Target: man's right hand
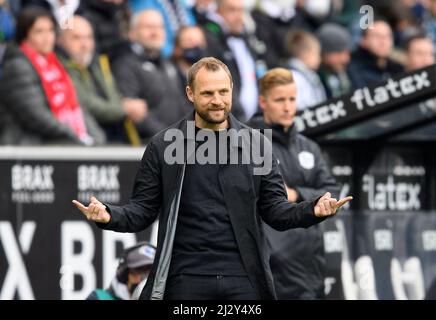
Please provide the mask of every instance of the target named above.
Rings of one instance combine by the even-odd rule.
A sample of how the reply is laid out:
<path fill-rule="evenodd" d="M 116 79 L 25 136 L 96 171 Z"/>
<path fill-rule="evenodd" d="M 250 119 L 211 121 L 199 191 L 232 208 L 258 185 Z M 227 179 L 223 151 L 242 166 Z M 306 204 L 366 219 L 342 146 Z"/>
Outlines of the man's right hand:
<path fill-rule="evenodd" d="M 106 207 L 105 205 L 104 205 L 94 197 L 89 198 L 91 201 L 88 207 L 87 207 L 81 203 L 79 201 L 75 200 L 72 201 L 75 206 L 86 216 L 88 220 L 91 220 L 100 223 L 107 223 L 109 222 L 111 217 L 109 213 L 107 212 Z"/>

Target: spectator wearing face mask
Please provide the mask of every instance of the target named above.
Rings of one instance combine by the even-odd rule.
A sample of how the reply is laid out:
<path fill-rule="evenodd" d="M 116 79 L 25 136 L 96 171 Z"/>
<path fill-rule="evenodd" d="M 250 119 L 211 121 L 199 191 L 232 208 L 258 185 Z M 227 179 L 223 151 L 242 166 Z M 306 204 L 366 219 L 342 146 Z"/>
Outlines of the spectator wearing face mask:
<path fill-rule="evenodd" d="M 134 294 L 138 286 L 139 286 L 145 282 L 151 270 L 155 257 L 156 249 L 153 245 L 143 242 L 125 249 L 121 257 L 116 271 L 116 275 L 111 282 L 108 288 L 104 289 L 97 289 L 90 293 L 86 300 L 132 300 L 137 299 Z"/>
<path fill-rule="evenodd" d="M 172 60 L 177 69 L 179 89 L 184 94 L 187 82 L 187 77 L 189 69 L 192 65 L 206 55 L 207 47 L 205 36 L 203 31 L 200 27 L 194 26 L 185 26 L 180 29 L 176 35 Z"/>
<path fill-rule="evenodd" d="M 333 7 L 331 0 L 304 0 L 297 8 L 296 16 L 293 22 L 293 25 L 295 28 L 305 30 L 309 32 L 316 32 L 318 28 L 332 19 Z"/>

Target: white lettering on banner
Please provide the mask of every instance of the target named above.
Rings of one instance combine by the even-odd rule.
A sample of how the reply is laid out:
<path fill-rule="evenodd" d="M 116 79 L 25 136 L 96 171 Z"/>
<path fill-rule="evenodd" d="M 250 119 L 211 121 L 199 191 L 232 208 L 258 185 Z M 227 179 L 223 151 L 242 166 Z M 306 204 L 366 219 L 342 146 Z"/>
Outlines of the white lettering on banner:
<path fill-rule="evenodd" d="M 28 254 L 36 227 L 36 223 L 32 221 L 24 222 L 20 231 L 17 242 L 10 222 L 5 221 L 0 223 L 0 242 L 5 253 L 7 262 L 9 266 L 0 293 L 0 300 L 13 299 L 17 292 L 20 299 L 34 299 L 34 296 L 23 258 L 20 252 L 20 246 L 24 254 Z"/>
<path fill-rule="evenodd" d="M 96 287 L 96 272 L 92 262 L 95 251 L 95 246 L 93 232 L 88 222 L 84 221 L 64 221 L 61 226 L 61 266 L 60 273 L 62 274 L 60 282 L 61 292 L 61 298 L 68 300 L 84 300 Z M 81 276 L 83 285 L 80 289 L 75 288 L 74 283 L 74 278 L 75 274 Z M 75 243 L 81 243 L 81 252 L 75 254 L 74 247 Z"/>
<path fill-rule="evenodd" d="M 434 230 L 427 230 L 422 232 L 422 240 L 423 250 L 426 251 L 436 251 L 436 231 Z"/>
<path fill-rule="evenodd" d="M 395 166 L 393 170 L 393 174 L 397 176 L 424 176 L 426 173 L 426 171 L 424 167 L 422 166 Z"/>
<path fill-rule="evenodd" d="M 393 238 L 392 231 L 388 229 L 380 229 L 374 231 L 374 245 L 376 250 L 379 251 L 392 251 L 393 249 Z"/>
<path fill-rule="evenodd" d="M 359 111 L 363 110 L 366 106 L 370 108 L 386 102 L 391 99 L 395 99 L 412 94 L 427 87 L 431 87 L 431 83 L 428 79 L 428 73 L 424 71 L 420 74 L 411 75 L 397 81 L 389 79 L 385 85 L 378 87 L 374 89 L 374 96 L 372 96 L 370 90 L 366 87 L 355 90 L 350 100 L 350 101 L 354 103 Z"/>
<path fill-rule="evenodd" d="M 116 255 L 116 243 L 122 243 L 124 249 L 134 245 L 136 242 L 136 238 L 135 234 L 131 233 L 120 233 L 108 231 L 103 231 L 103 287 L 106 288 L 108 287 L 115 274 L 118 264 L 118 259 Z"/>
<path fill-rule="evenodd" d="M 367 174 L 363 176 L 362 182 L 363 180 L 362 190 L 367 193 L 369 209 L 374 210 L 419 210 L 421 207 L 420 197 L 421 185 L 418 183 L 410 183 L 400 182 L 396 183 L 393 176 L 389 175 L 386 183 L 378 182 L 380 183 L 375 183 L 375 177 Z"/>
<path fill-rule="evenodd" d="M 386 84 L 375 88 L 372 91 L 367 87 L 355 90 L 350 98 L 350 102 L 355 106 L 357 111 L 361 111 L 368 108 L 373 108 L 377 106 L 388 102 L 393 99 L 396 99 L 416 93 L 416 92 L 432 86 L 432 84 L 428 78 L 427 70 L 420 73 L 414 74 L 398 80 L 389 79 Z M 301 132 L 309 128 L 314 128 L 319 126 L 347 116 L 347 111 L 344 107 L 344 102 L 340 99 L 339 101 L 314 108 L 307 108 L 302 113 L 295 117 L 295 122 L 297 130 Z"/>
<path fill-rule="evenodd" d="M 323 124 L 327 123 L 345 116 L 347 115 L 344 105 L 343 101 L 337 101 L 337 102 L 322 106 L 314 110 L 309 108 L 305 109 L 302 114 L 296 117 L 295 120 L 298 131 L 302 131 L 306 129 L 306 126 L 311 128 Z"/>
<path fill-rule="evenodd" d="M 11 180 L 12 190 L 11 197 L 13 202 L 20 203 L 53 203 L 55 199 L 53 178 L 52 177 L 55 168 L 51 165 L 12 165 Z"/>
<path fill-rule="evenodd" d="M 343 165 L 345 166 L 336 165 L 332 167 L 332 172 L 334 176 L 348 176 L 352 175 L 353 171 L 351 166 Z"/>
<path fill-rule="evenodd" d="M 80 165 L 77 172 L 78 180 L 78 200 L 84 202 L 88 202 L 90 197 L 93 196 L 97 197 L 100 201 L 105 202 L 116 203 L 120 201 L 120 185 L 118 175 L 121 168 L 117 165 Z"/>
<path fill-rule="evenodd" d="M 342 252 L 343 248 L 342 234 L 340 232 L 336 231 L 326 231 L 323 236 L 324 238 L 324 251 L 327 253 Z"/>

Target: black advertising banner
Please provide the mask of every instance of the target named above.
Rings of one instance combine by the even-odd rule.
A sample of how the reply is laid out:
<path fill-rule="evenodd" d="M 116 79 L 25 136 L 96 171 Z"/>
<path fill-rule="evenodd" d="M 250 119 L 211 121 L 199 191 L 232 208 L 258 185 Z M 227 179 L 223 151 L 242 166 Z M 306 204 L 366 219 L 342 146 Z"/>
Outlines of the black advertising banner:
<path fill-rule="evenodd" d="M 423 101 L 436 95 L 436 64 L 428 67 L 411 72 L 404 73 L 379 84 L 358 89 L 349 94 L 342 96 L 338 98 L 330 99 L 318 105 L 299 111 L 295 120 L 298 130 L 304 134 L 311 137 L 337 130 L 351 125 L 359 121 L 410 105 L 410 104 Z"/>
<path fill-rule="evenodd" d="M 96 196 L 100 201 L 115 204 L 126 202 L 130 195 L 136 173 L 143 150 L 92 150 L 92 157 L 87 157 L 88 149 L 61 149 L 47 152 L 47 156 L 38 156 L 38 150 L 29 150 L 15 156 L 17 160 L 1 159 L 0 174 L 2 178 L 0 188 L 1 201 L 0 214 L 0 299 L 83 299 L 94 289 L 108 284 L 113 278 L 119 256 L 123 248 L 134 244 L 139 240 L 149 240 L 151 230 L 137 234 L 124 234 L 101 230 L 87 220 L 74 206 L 71 202 L 74 198 L 88 205 L 90 195 Z M 77 156 L 67 155 L 73 152 Z M 69 157 L 73 160 L 63 160 Z"/>
<path fill-rule="evenodd" d="M 423 154 L 415 149 L 389 149 L 387 148 L 382 150 L 373 157 L 368 157 L 365 159 L 367 167 L 360 179 L 359 193 L 358 206 L 360 210 L 382 211 L 386 210 L 399 211 L 406 211 L 423 210 L 426 206 L 426 169 Z"/>

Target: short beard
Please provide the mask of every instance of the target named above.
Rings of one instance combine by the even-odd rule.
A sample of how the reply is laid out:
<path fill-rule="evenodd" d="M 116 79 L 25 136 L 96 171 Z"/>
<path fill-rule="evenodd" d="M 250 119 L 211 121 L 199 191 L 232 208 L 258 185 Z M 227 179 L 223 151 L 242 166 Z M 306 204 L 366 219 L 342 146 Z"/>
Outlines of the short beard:
<path fill-rule="evenodd" d="M 220 124 L 227 120 L 229 114 L 229 110 L 228 109 L 224 109 L 224 116 L 222 120 L 216 120 L 210 117 L 209 118 L 208 110 L 204 111 L 199 111 L 198 108 L 194 108 L 196 109 L 196 112 L 205 122 L 213 124 Z"/>

